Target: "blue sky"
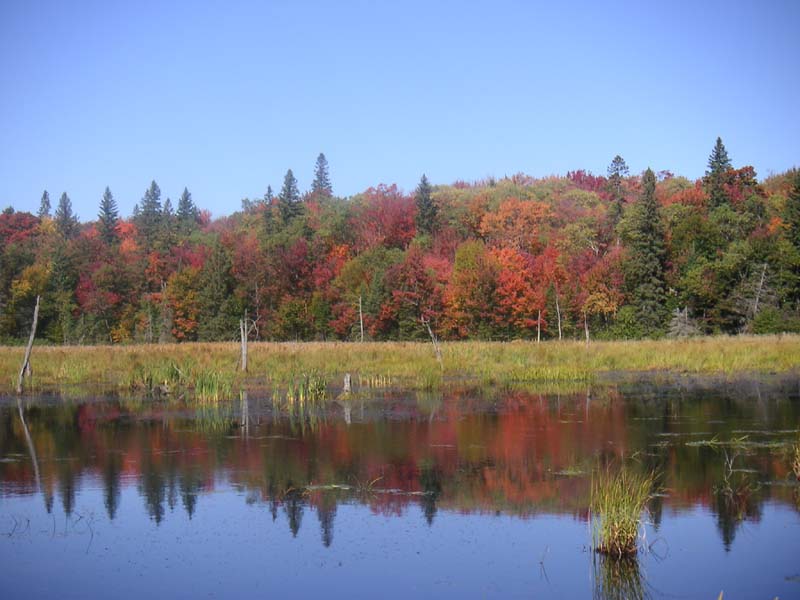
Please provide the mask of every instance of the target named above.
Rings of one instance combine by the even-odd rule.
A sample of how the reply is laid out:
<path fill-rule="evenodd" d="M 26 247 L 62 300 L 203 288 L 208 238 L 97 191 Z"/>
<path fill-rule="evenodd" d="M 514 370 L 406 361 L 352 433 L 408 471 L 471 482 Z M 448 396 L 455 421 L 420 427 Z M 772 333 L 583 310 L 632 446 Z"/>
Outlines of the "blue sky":
<path fill-rule="evenodd" d="M 82 220 L 94 219 L 104 187 L 109 185 L 126 216 L 154 178 L 173 203 L 187 185 L 198 205 L 219 216 L 238 210 L 242 197 L 261 197 L 270 183 L 277 193 L 287 168 L 292 168 L 303 190 L 309 188 L 317 153 L 326 152 L 335 193 L 348 196 L 380 183 L 395 183 L 411 191 L 424 171 L 434 184 L 524 172 L 540 177 L 583 168 L 603 175 L 614 154 L 621 154 L 635 173 L 650 166 L 694 178 L 702 175 L 716 137 L 721 135 L 735 166 L 753 165 L 761 177 L 800 164 L 800 1 L 571 3 L 506 1 L 479 2 L 83 2 L 0 0 L 0 205 L 35 212 L 44 188 L 54 201 L 66 190 Z"/>

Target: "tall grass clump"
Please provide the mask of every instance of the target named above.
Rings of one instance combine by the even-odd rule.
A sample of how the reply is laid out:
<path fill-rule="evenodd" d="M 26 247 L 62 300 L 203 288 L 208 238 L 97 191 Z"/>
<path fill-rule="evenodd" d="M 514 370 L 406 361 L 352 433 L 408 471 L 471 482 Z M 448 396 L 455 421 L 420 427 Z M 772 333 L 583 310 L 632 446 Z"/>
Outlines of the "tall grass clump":
<path fill-rule="evenodd" d="M 231 375 L 211 370 L 200 370 L 193 375 L 194 391 L 195 399 L 204 402 L 216 402 L 228 398 L 232 395 L 233 383 L 233 378 Z"/>
<path fill-rule="evenodd" d="M 591 485 L 591 499 L 590 503 L 593 541 L 593 547 L 598 552 L 613 557 L 622 558 L 635 556 L 638 549 L 639 531 L 643 524 L 643 516 L 648 502 L 653 496 L 656 478 L 654 473 L 640 473 L 625 465 L 616 468 L 609 466 L 597 469 L 593 475 Z"/>
<path fill-rule="evenodd" d="M 800 439 L 798 439 L 792 447 L 791 452 L 792 462 L 791 467 L 794 474 L 797 480 L 800 480 Z"/>
<path fill-rule="evenodd" d="M 287 401 L 289 404 L 298 403 L 310 403 L 315 404 L 323 402 L 327 396 L 327 380 L 317 371 L 301 374 L 297 379 L 293 378 L 290 382 L 287 391 Z"/>

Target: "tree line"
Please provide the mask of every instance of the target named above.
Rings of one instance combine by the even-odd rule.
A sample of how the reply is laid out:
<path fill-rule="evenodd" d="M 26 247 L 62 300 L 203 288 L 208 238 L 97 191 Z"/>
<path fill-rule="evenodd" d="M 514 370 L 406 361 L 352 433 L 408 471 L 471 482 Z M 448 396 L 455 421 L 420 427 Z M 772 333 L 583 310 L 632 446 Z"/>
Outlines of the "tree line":
<path fill-rule="evenodd" d="M 270 186 L 262 198 L 243 198 L 240 212 L 214 219 L 198 208 L 186 187 L 174 206 L 153 180 L 128 218 L 122 218 L 110 188 L 100 197 L 97 220 L 81 224 L 64 192 L 53 210 L 46 190 L 37 215 L 8 208 L 0 214 L 0 340 L 11 344 L 27 335 L 36 296 L 42 296 L 39 336 L 58 344 L 232 340 L 239 335 L 238 321 L 246 315 L 253 323 L 250 335 L 257 340 L 352 340 L 364 338 L 378 340 L 426 339 L 428 323 L 441 339 L 513 339 L 628 338 L 800 331 L 800 172 L 793 170 L 759 181 L 752 166 L 734 167 L 722 140 L 716 139 L 704 177 L 694 182 L 666 171 L 631 174 L 623 157 L 614 156 L 604 177 L 579 170 L 560 177 L 533 178 L 525 175 L 433 186 L 424 175 L 412 194 L 385 183 L 348 198 L 335 196 L 325 155 L 317 157 L 311 189 L 302 194 L 290 169 L 277 196 Z"/>

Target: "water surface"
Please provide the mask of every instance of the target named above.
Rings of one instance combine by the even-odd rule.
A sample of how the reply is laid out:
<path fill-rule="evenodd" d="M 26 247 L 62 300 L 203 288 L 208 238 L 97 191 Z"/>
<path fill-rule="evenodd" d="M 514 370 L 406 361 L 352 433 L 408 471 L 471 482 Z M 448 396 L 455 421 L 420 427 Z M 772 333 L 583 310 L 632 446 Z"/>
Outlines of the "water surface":
<path fill-rule="evenodd" d="M 286 596 L 371 597 L 623 597 L 716 598 L 722 589 L 726 598 L 800 598 L 800 489 L 791 468 L 791 444 L 800 440 L 800 383 L 794 377 L 755 380 L 653 380 L 602 385 L 576 392 L 542 394 L 521 390 L 452 389 L 439 394 L 374 390 L 350 401 L 287 411 L 266 398 L 252 397 L 198 408 L 182 402 L 147 399 L 45 397 L 0 399 L 0 592 L 3 598 L 173 597 L 177 598 Z M 660 474 L 661 494 L 651 502 L 639 560 L 627 564 L 603 560 L 590 551 L 588 492 L 592 469 L 622 461 Z"/>

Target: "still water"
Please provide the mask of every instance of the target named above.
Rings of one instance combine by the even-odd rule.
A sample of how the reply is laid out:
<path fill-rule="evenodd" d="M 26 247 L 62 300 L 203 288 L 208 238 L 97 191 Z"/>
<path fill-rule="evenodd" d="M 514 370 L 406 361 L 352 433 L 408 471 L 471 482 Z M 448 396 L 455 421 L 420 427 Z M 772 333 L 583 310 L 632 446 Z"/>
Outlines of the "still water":
<path fill-rule="evenodd" d="M 800 380 L 774 378 L 733 381 L 673 379 L 610 383 L 567 393 L 459 388 L 436 393 L 371 390 L 350 401 L 291 410 L 252 394 L 223 405 L 196 407 L 177 401 L 91 397 L 0 398 L 0 598 L 152 598 L 367 597 L 715 598 L 800 598 L 800 487 L 792 469 L 794 446 L 800 439 Z M 589 486 L 593 468 L 622 461 L 659 474 L 660 493 L 650 504 L 638 561 L 621 563 L 603 560 L 590 551 Z"/>

